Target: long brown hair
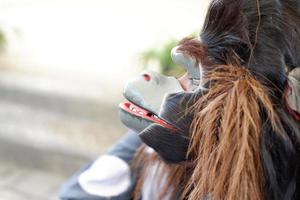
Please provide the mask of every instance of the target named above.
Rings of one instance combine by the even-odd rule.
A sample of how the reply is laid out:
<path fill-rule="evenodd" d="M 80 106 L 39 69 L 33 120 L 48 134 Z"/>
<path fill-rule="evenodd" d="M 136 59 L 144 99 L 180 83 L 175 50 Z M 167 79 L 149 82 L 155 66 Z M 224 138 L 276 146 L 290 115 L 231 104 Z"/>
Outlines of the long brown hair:
<path fill-rule="evenodd" d="M 185 191 L 184 195 L 187 195 L 189 200 L 203 199 L 209 195 L 212 199 L 221 200 L 233 200 L 237 199 L 250 200 L 260 200 L 264 199 L 264 176 L 260 150 L 263 121 L 261 117 L 262 109 L 266 112 L 274 130 L 281 134 L 282 127 L 271 100 L 268 96 L 268 89 L 255 79 L 246 68 L 239 66 L 217 66 L 214 70 L 207 73 L 205 79 L 213 84 L 208 93 L 197 101 L 193 108 L 195 114 L 191 129 L 192 134 L 190 147 L 188 152 L 194 159 L 194 169 Z"/>

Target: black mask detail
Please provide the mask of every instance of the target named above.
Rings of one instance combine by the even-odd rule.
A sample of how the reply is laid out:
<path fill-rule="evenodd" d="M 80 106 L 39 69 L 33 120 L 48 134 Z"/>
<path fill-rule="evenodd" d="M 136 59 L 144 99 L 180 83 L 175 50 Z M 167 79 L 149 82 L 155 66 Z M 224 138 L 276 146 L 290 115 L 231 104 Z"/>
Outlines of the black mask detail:
<path fill-rule="evenodd" d="M 139 135 L 144 143 L 151 147 L 160 155 L 162 159 L 169 163 L 179 163 L 188 160 L 187 155 L 188 148 L 190 141 L 190 128 L 193 118 L 193 111 L 189 108 L 203 95 L 203 91 L 199 90 L 197 91 L 188 93 L 184 92 L 176 93 L 166 96 L 161 108 L 159 115 L 159 117 L 167 122 L 175 128 L 173 130 L 162 126 L 158 124 L 153 124 L 141 132 Z"/>

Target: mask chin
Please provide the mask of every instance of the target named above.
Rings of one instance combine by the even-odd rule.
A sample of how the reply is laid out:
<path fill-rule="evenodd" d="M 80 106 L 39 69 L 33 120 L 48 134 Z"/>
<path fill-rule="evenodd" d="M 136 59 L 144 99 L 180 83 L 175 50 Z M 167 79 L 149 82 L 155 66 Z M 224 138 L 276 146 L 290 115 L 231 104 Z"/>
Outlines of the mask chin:
<path fill-rule="evenodd" d="M 189 144 L 189 138 L 178 132 L 173 130 L 171 130 L 160 125 L 156 124 L 152 124 L 140 133 L 139 135 L 142 141 L 147 145 L 154 149 L 160 156 L 165 162 L 174 164 L 186 161 L 187 159 L 186 157 Z"/>
<path fill-rule="evenodd" d="M 195 93 L 189 93 L 183 92 L 171 94 L 166 97 L 163 102 L 159 115 L 160 118 L 166 121 L 174 127 L 174 129 L 170 129 L 164 126 L 157 124 L 153 124 L 148 127 L 139 134 L 143 142 L 147 145 L 153 148 L 160 156 L 165 162 L 175 164 L 187 161 L 187 153 L 190 141 L 190 126 L 192 122 L 193 118 L 193 113 L 187 110 L 190 106 L 194 104 L 196 100 L 202 96 L 202 91 L 200 90 Z"/>
<path fill-rule="evenodd" d="M 201 90 L 196 90 L 198 91 L 190 92 L 182 92 L 170 94 L 165 97 L 159 113 L 159 117 L 177 129 L 182 131 L 185 135 L 189 135 L 189 130 L 193 117 L 193 113 L 191 109 L 190 109 L 193 104 L 203 95 L 203 91 Z"/>

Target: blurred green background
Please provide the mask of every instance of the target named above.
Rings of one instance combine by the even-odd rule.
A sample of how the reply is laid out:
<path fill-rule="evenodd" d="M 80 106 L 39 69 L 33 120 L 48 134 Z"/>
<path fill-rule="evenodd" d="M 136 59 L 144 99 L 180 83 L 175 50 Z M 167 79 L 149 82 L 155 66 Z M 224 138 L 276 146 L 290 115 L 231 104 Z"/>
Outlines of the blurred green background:
<path fill-rule="evenodd" d="M 147 70 L 147 68 L 151 68 L 151 63 L 156 63 L 159 67 L 159 69 L 160 73 L 171 76 L 175 76 L 177 77 L 183 74 L 185 70 L 181 67 L 172 62 L 171 56 L 170 53 L 173 47 L 174 48 L 179 42 L 179 41 L 175 39 L 170 39 L 162 44 L 161 46 L 155 47 L 145 51 L 141 56 L 141 60 L 143 61 L 143 65 Z"/>
<path fill-rule="evenodd" d="M 6 42 L 6 40 L 4 32 L 0 29 L 0 52 L 2 50 L 3 52 Z"/>

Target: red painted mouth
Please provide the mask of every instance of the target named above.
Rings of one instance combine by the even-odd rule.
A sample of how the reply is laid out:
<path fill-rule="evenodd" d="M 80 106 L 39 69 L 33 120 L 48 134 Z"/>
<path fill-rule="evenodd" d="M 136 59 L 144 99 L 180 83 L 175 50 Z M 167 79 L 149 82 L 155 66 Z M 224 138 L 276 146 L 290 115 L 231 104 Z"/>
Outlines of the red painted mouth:
<path fill-rule="evenodd" d="M 147 110 L 141 107 L 140 107 L 133 103 L 128 101 L 122 103 L 120 103 L 119 107 L 127 112 L 132 114 L 138 117 L 146 119 L 155 123 L 160 124 L 160 125 L 170 129 L 175 129 L 175 128 L 162 119 L 161 119 L 156 115 L 150 111 Z"/>

